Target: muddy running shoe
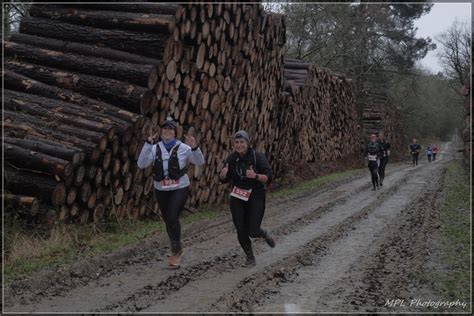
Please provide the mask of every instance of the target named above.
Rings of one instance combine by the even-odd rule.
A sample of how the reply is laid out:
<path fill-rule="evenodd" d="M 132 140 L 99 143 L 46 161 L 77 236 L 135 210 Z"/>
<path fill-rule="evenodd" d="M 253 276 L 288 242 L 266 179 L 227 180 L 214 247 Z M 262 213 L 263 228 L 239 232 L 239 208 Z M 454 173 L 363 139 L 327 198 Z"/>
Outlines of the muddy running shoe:
<path fill-rule="evenodd" d="M 264 238 L 267 244 L 272 248 L 274 248 L 276 244 L 276 240 L 269 232 L 265 231 L 265 233 Z"/>
<path fill-rule="evenodd" d="M 252 255 L 253 256 L 248 256 L 247 255 L 246 260 L 243 266 L 245 267 L 249 267 L 256 266 L 256 260 L 254 256 Z"/>
<path fill-rule="evenodd" d="M 168 257 L 168 266 L 171 268 L 179 268 L 181 259 L 184 253 L 184 251 L 182 248 L 179 252 Z"/>

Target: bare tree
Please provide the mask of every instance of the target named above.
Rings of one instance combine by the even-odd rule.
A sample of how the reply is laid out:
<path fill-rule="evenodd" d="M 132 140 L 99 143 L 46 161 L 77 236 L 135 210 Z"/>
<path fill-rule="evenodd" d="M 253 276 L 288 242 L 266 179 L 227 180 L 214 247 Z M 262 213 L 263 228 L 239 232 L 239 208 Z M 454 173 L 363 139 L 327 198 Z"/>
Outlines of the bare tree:
<path fill-rule="evenodd" d="M 469 29 L 469 25 L 467 21 L 461 21 L 456 20 L 446 31 L 438 35 L 436 38 L 441 44 L 442 48 L 438 55 L 444 68 L 444 71 L 447 77 L 463 85 L 469 80 L 471 57 L 471 33 Z"/>
<path fill-rule="evenodd" d="M 22 18 L 28 15 L 28 11 L 31 3 L 17 2 L 3 2 L 2 15 L 3 13 L 3 21 L 4 33 L 7 38 L 11 32 L 18 32 L 19 24 Z"/>

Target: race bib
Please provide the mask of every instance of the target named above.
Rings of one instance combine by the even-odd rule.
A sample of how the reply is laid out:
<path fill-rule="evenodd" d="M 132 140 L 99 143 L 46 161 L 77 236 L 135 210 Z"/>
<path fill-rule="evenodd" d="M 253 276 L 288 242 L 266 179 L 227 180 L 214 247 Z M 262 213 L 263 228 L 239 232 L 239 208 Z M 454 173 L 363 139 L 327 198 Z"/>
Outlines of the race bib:
<path fill-rule="evenodd" d="M 368 158 L 368 160 L 371 161 L 376 161 L 377 159 L 377 155 L 370 155 L 369 153 Z"/>
<path fill-rule="evenodd" d="M 161 182 L 162 188 L 165 189 L 175 188 L 179 186 L 179 179 L 163 179 Z"/>
<path fill-rule="evenodd" d="M 230 195 L 244 201 L 248 201 L 252 191 L 252 189 L 248 190 L 247 190 L 234 186 Z"/>

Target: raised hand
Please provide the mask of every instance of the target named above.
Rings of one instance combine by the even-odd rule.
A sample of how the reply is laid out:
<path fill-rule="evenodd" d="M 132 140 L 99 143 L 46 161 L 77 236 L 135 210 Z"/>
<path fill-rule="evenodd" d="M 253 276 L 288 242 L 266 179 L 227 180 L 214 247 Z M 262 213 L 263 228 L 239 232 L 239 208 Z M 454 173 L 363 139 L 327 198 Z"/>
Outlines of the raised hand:
<path fill-rule="evenodd" d="M 147 141 L 153 144 L 156 140 L 158 136 L 158 131 L 154 131 L 154 129 L 150 129 L 149 134 L 147 138 Z"/>
<path fill-rule="evenodd" d="M 256 176 L 256 172 L 254 170 L 252 165 L 249 166 L 251 167 L 247 170 L 246 171 L 246 177 L 249 178 L 254 179 Z"/>
<path fill-rule="evenodd" d="M 189 135 L 185 135 L 185 143 L 191 147 L 191 148 L 195 148 L 197 147 L 197 143 L 195 137 Z"/>

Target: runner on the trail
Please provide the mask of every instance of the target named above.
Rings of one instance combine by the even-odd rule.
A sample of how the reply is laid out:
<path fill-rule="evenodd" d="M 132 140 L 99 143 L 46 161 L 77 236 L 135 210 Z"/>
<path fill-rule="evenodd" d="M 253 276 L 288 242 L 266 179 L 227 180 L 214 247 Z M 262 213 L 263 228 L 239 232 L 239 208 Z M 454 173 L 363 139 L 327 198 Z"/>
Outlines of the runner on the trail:
<path fill-rule="evenodd" d="M 168 265 L 173 268 L 179 267 L 181 258 L 183 254 L 183 249 L 181 245 L 181 228 L 179 220 L 179 216 L 183 209 L 189 193 L 190 180 L 187 174 L 187 170 L 186 166 L 188 161 L 194 165 L 204 165 L 204 157 L 193 136 L 185 135 L 185 144 L 176 139 L 176 135 L 178 124 L 169 116 L 161 126 L 161 140 L 157 144 L 156 141 L 158 134 L 151 131 L 149 136 L 146 140 L 138 159 L 138 167 L 142 169 L 154 164 L 154 180 L 155 194 L 161 213 L 166 225 L 166 229 L 171 243 L 171 254 L 168 258 Z"/>
<path fill-rule="evenodd" d="M 412 156 L 413 162 L 413 166 L 418 165 L 418 158 L 421 148 L 422 147 L 418 144 L 416 139 L 413 139 L 412 143 L 410 146 L 410 152 Z"/>
<path fill-rule="evenodd" d="M 232 186 L 232 191 L 230 195 L 230 208 L 234 224 L 236 228 L 238 240 L 246 255 L 245 266 L 254 266 L 256 263 L 252 247 L 252 243 L 249 237 L 256 238 L 264 238 L 267 244 L 271 247 L 275 247 L 275 240 L 269 232 L 261 228 L 261 224 L 265 211 L 266 189 L 266 183 L 272 180 L 272 169 L 267 159 L 263 153 L 258 152 L 250 146 L 250 138 L 247 132 L 241 130 L 234 134 L 233 150 L 234 150 L 227 158 L 219 175 L 221 182 L 226 183 L 230 182 Z"/>
<path fill-rule="evenodd" d="M 439 151 L 439 147 L 435 144 L 433 147 L 433 161 L 437 160 L 436 159 L 436 156 Z"/>
<path fill-rule="evenodd" d="M 426 152 L 428 160 L 428 162 L 431 162 L 432 161 L 433 149 L 431 145 L 431 144 L 427 146 Z"/>
<path fill-rule="evenodd" d="M 390 143 L 385 140 L 385 137 L 383 133 L 379 135 L 379 143 L 382 147 L 383 151 L 383 155 L 380 161 L 379 169 L 378 170 L 380 179 L 379 180 L 379 185 L 383 187 L 383 182 L 385 175 L 385 169 L 389 159 L 390 151 Z"/>
<path fill-rule="evenodd" d="M 373 186 L 373 191 L 377 190 L 379 187 L 378 161 L 383 155 L 383 149 L 381 145 L 377 140 L 377 136 L 375 134 L 371 134 L 369 143 L 367 144 L 366 153 L 368 160 L 368 167 L 371 174 L 371 178 Z"/>

